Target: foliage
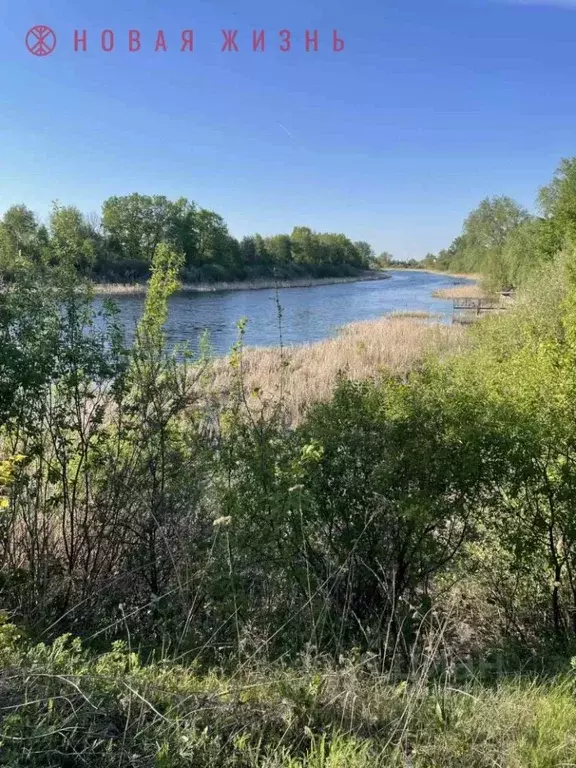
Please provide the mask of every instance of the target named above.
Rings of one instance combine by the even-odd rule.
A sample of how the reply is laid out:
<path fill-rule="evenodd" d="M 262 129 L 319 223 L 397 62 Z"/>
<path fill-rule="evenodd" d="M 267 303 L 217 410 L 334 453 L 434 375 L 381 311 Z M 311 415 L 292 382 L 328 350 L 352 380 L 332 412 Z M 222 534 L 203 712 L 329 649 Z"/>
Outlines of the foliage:
<path fill-rule="evenodd" d="M 543 218 L 533 219 L 506 197 L 486 200 L 466 221 L 464 233 L 439 260 L 452 268 L 481 268 L 497 284 L 509 279 L 521 286 L 509 313 L 480 322 L 458 354 L 418 356 L 360 382 L 335 369 L 322 402 L 304 405 L 291 423 L 291 353 L 281 344 L 276 357 L 264 359 L 278 386 L 256 380 L 243 344 L 244 322 L 227 366 L 227 393 L 214 395 L 208 385 L 208 355 L 167 348 L 164 331 L 169 299 L 188 270 L 279 268 L 288 258 L 297 269 L 359 267 L 373 256 L 367 245 L 302 227 L 273 239 L 255 236 L 234 244 L 219 216 L 182 201 L 134 196 L 109 202 L 100 228 L 73 208 L 55 207 L 46 231 L 23 206 L 9 210 L 0 225 L 0 257 L 5 281 L 0 288 L 0 595 L 9 620 L 0 624 L 1 763 L 8 765 L 196 765 L 310 768 L 350 765 L 558 766 L 575 761 L 572 675 L 552 683 L 503 680 L 508 671 L 565 672 L 576 645 L 576 276 L 571 211 L 573 165 L 565 163 L 544 196 Z M 86 279 L 103 266 L 110 247 L 123 267 L 137 262 L 150 277 L 146 303 L 133 346 L 127 349 L 114 305 L 96 311 Z M 282 343 L 282 309 L 278 306 L 279 338 Z M 393 322 L 377 327 L 392 335 Z"/>
<path fill-rule="evenodd" d="M 436 254 L 428 254 L 423 262 L 426 266 L 442 270 L 482 274 L 493 287 L 523 286 L 529 281 L 532 274 L 542 266 L 553 261 L 562 249 L 572 247 L 576 241 L 576 158 L 561 160 L 551 182 L 539 191 L 538 203 L 542 216 L 531 216 L 509 197 L 486 198 L 465 220 L 462 232 L 449 247 Z"/>
<path fill-rule="evenodd" d="M 542 188 L 539 195 L 540 205 L 547 220 L 553 221 L 561 235 L 573 243 L 576 232 L 576 158 L 569 158 L 561 161 L 550 184 Z"/>
<path fill-rule="evenodd" d="M 154 254 L 159 244 L 164 243 L 183 256 L 178 276 L 189 282 L 231 281 L 275 276 L 279 278 L 346 276 L 368 268 L 373 255 L 370 245 L 364 242 L 352 243 L 345 235 L 314 232 L 307 227 L 296 227 L 291 235 L 282 234 L 264 238 L 258 234 L 238 241 L 231 235 L 223 218 L 215 212 L 199 207 L 196 203 L 183 198 L 174 201 L 159 195 L 152 196 L 136 194 L 110 197 L 103 203 L 101 219 L 87 218 L 75 207 L 54 205 L 47 228 L 41 225 L 33 213 L 23 205 L 10 207 L 0 223 L 0 277 L 11 280 L 14 270 L 26 268 L 29 263 L 44 263 L 48 268 L 59 267 L 66 263 L 80 275 L 98 281 L 141 281 L 149 277 Z"/>
<path fill-rule="evenodd" d="M 481 273 L 498 285 L 505 285 L 509 278 L 505 256 L 505 249 L 508 240 L 524 222 L 528 221 L 528 213 L 510 198 L 503 196 L 484 199 L 476 209 L 469 214 L 464 223 L 462 235 L 454 242 L 449 250 L 441 253 L 434 261 L 437 267 L 450 269 L 451 271 Z"/>
<path fill-rule="evenodd" d="M 3 717 L 0 726 L 1 764 L 15 768 L 88 765 L 98 768 L 133 766 L 241 768 L 399 768 L 409 764 L 419 768 L 439 765 L 456 768 L 488 768 L 498 763 L 515 768 L 559 768 L 574 761 L 576 750 L 573 736 L 576 720 L 573 678 L 568 674 L 549 682 L 536 679 L 503 680 L 496 686 L 482 686 L 479 682 L 438 679 L 423 672 L 401 681 L 375 674 L 367 663 L 344 663 L 334 669 L 320 664 L 297 667 L 248 667 L 231 677 L 216 671 L 205 673 L 161 659 L 146 665 L 127 643 L 116 642 L 110 651 L 96 656 L 69 636 L 61 636 L 51 645 L 29 642 L 13 624 L 0 625 L 0 664 L 5 682 L 0 689 Z"/>

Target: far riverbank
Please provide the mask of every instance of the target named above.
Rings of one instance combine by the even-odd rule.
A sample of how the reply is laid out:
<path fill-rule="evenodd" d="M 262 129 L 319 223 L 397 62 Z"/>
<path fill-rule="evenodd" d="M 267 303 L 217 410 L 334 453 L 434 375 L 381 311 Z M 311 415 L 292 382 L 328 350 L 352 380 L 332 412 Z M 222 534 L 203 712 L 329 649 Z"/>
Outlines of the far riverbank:
<path fill-rule="evenodd" d="M 425 268 L 407 267 L 393 267 L 394 271 L 425 273 L 448 277 L 459 279 L 463 279 L 479 281 L 484 277 L 480 274 L 474 273 L 461 273 L 430 269 Z"/>
<path fill-rule="evenodd" d="M 303 288 L 307 287 L 389 279 L 390 276 L 387 271 L 366 271 L 354 276 L 319 278 L 304 278 L 292 280 L 282 280 L 266 279 L 254 281 L 246 281 L 184 284 L 180 287 L 181 292 L 198 293 L 204 293 L 228 291 L 253 290 L 259 290 L 281 288 Z M 97 283 L 93 285 L 95 295 L 144 295 L 147 290 L 147 283 L 132 283 L 128 284 L 114 283 Z"/>

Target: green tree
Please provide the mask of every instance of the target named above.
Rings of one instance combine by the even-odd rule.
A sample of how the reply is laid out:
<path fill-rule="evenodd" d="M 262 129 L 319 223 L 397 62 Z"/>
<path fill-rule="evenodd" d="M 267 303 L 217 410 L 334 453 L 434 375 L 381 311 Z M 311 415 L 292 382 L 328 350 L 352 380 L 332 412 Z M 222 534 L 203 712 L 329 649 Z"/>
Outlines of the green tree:
<path fill-rule="evenodd" d="M 22 268 L 33 262 L 38 263 L 46 251 L 48 238 L 46 228 L 39 224 L 33 212 L 23 205 L 14 205 L 6 211 L 0 223 L 0 271 L 6 276 L 12 276 L 15 269 Z"/>
<path fill-rule="evenodd" d="M 291 248 L 295 263 L 310 265 L 318 263 L 317 249 L 312 230 L 307 227 L 295 227 L 291 234 Z"/>
<path fill-rule="evenodd" d="M 462 248 L 459 254 L 463 271 L 480 272 L 487 275 L 496 283 L 501 284 L 506 282 L 506 269 L 503 256 L 506 242 L 511 233 L 528 218 L 528 213 L 509 197 L 502 196 L 484 199 L 477 208 L 471 212 L 464 223 Z"/>
<path fill-rule="evenodd" d="M 277 235 L 266 239 L 266 248 L 273 262 L 279 264 L 289 264 L 292 260 L 292 256 L 291 241 L 289 235 Z"/>
<path fill-rule="evenodd" d="M 49 259 L 50 263 L 66 270 L 85 276 L 91 275 L 95 261 L 95 238 L 94 233 L 79 210 L 73 206 L 63 207 L 55 203 L 51 213 L 49 225 L 50 239 Z"/>
<path fill-rule="evenodd" d="M 257 249 L 254 237 L 247 236 L 243 238 L 239 245 L 240 257 L 244 265 L 248 266 L 256 263 L 258 259 Z"/>
<path fill-rule="evenodd" d="M 163 241 L 170 241 L 170 235 L 174 233 L 178 205 L 170 201 L 164 196 L 148 196 L 135 193 L 124 197 L 111 197 L 104 202 L 102 210 L 102 225 L 110 247 L 120 262 L 120 271 L 138 276 L 147 274 L 157 246 Z"/>
<path fill-rule="evenodd" d="M 391 266 L 394 261 L 394 258 L 392 254 L 386 251 L 384 251 L 374 258 L 375 265 L 379 268 L 387 268 Z"/>
<path fill-rule="evenodd" d="M 372 247 L 368 242 L 364 241 L 356 241 L 354 245 L 359 255 L 362 266 L 367 267 L 371 264 L 374 259 L 375 255 L 374 249 Z"/>
<path fill-rule="evenodd" d="M 553 221 L 558 230 L 562 239 L 567 238 L 571 243 L 575 243 L 576 233 L 576 158 L 569 158 L 561 161 L 550 184 L 541 189 L 539 195 L 540 205 L 546 219 Z"/>
<path fill-rule="evenodd" d="M 200 264 L 204 264 L 213 262 L 223 264 L 230 263 L 233 253 L 231 247 L 231 239 L 226 224 L 221 216 L 213 212 L 206 209 L 200 209 L 197 216 L 198 246 L 198 260 Z"/>
<path fill-rule="evenodd" d="M 541 266 L 552 261 L 554 257 L 560 250 L 562 243 L 558 226 L 553 219 L 531 218 L 521 223 L 521 225 L 511 232 L 504 247 L 502 259 L 507 282 L 515 286 L 525 284 L 529 281 L 531 275 Z"/>

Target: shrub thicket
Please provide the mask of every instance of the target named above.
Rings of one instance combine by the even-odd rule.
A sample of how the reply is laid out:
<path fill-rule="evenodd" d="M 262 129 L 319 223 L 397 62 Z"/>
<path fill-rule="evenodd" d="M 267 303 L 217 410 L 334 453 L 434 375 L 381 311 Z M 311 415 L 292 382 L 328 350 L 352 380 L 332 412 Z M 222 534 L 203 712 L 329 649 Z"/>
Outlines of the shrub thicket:
<path fill-rule="evenodd" d="M 126 347 L 113 305 L 107 303 L 97 319 L 90 292 L 79 277 L 74 248 L 64 242 L 50 269 L 24 254 L 0 296 L 0 407 L 2 455 L 0 465 L 0 593 L 6 618 L 0 630 L 0 762 L 9 765 L 179 765 L 324 767 L 346 765 L 560 766 L 574 761 L 572 682 L 495 682 L 494 675 L 566 673 L 576 634 L 576 279 L 571 248 L 532 274 L 510 313 L 479 323 L 466 350 L 421 362 L 410 372 L 382 371 L 368 382 L 339 377 L 332 396 L 308 408 L 290 428 L 285 350 L 278 351 L 278 387 L 264 392 L 247 379 L 242 326 L 229 362 L 229 390 L 225 403 L 210 398 L 208 357 L 185 348 L 167 350 L 163 333 L 169 295 L 177 289 L 184 256 L 167 243 L 156 244 L 145 309 L 132 347 Z"/>

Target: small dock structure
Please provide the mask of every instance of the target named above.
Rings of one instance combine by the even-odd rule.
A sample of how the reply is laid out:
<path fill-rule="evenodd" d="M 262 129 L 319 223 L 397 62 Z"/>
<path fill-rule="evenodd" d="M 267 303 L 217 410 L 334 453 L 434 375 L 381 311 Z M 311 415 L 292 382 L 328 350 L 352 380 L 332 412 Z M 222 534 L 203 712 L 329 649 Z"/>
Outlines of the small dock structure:
<path fill-rule="evenodd" d="M 453 311 L 452 322 L 464 324 L 474 322 L 487 315 L 499 314 L 509 309 L 513 302 L 513 292 L 506 291 L 498 296 L 477 298 L 478 297 L 464 297 L 453 299 Z"/>

